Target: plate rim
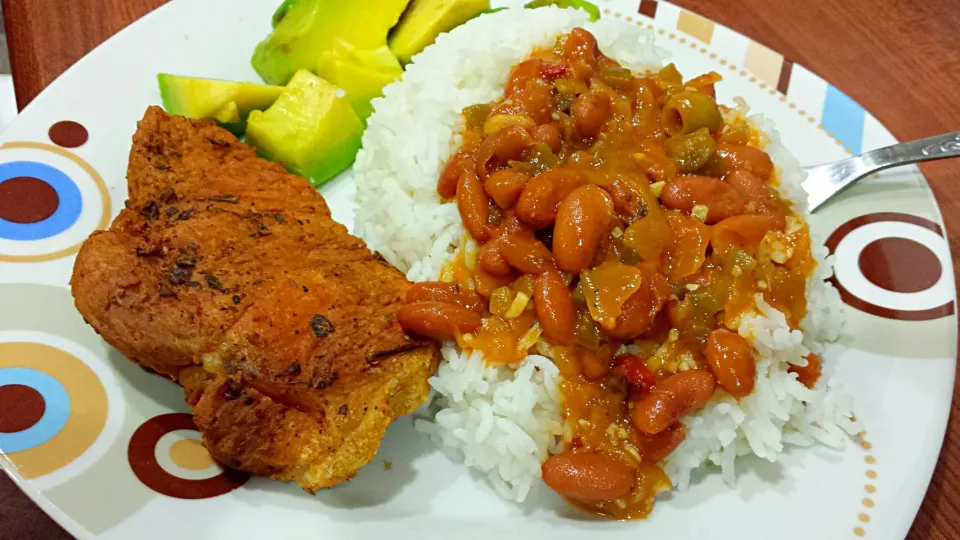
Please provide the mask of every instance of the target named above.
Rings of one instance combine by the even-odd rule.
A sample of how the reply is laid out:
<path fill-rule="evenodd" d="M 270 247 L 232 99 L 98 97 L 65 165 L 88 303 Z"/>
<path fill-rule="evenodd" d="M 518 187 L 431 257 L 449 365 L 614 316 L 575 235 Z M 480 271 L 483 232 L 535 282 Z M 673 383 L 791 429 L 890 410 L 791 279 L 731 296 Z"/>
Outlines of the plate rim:
<path fill-rule="evenodd" d="M 174 0 L 160 6 L 116 33 L 83 56 L 56 78 L 25 107 L 11 125 L 15 125 L 22 121 L 22 117 L 38 106 L 39 98 L 57 88 L 69 74 L 84 70 L 91 59 L 103 54 L 103 50 L 112 47 L 115 42 L 140 31 L 140 27 L 172 10 L 174 6 L 185 4 L 187 0 Z M 29 487 L 30 482 L 20 476 L 15 465 L 1 452 L 0 467 L 17 486 L 35 504 L 71 535 L 80 538 L 96 538 L 100 535 L 92 535 L 41 493 Z M 945 436 L 949 423 L 950 410 L 955 396 L 951 393 L 949 401 L 944 408 L 942 420 L 936 428 L 938 442 L 936 455 L 921 473 L 924 488 L 914 500 L 909 501 L 911 509 L 902 513 L 905 519 L 899 520 L 897 536 L 906 536 L 914 521 L 927 492 L 942 449 Z M 665 0 L 636 0 L 641 5 L 650 2 L 688 13 L 708 21 L 718 28 L 722 28 L 750 42 L 775 51 L 747 35 Z M 924 181 L 924 189 L 932 202 L 937 220 L 943 225 L 943 213 L 938 199 L 930 187 L 926 177 L 921 170 L 920 175 Z M 662 22 L 641 12 L 630 15 L 654 23 L 651 27 L 660 30 L 665 29 Z M 614 0 L 601 0 L 600 4 L 604 11 L 604 17 L 620 12 L 613 9 Z M 895 140 L 900 140 L 865 107 L 854 101 L 870 116 Z M 821 81 L 832 86 L 829 81 L 801 64 L 783 57 L 795 67 L 800 66 Z M 953 272 L 948 272 L 949 279 L 953 284 L 953 304 L 957 306 L 958 296 Z M 951 265 L 950 269 L 956 271 L 952 250 L 948 241 L 945 247 L 950 255 Z M 957 359 L 958 345 L 955 339 L 951 342 L 952 358 Z M 951 367 L 951 380 L 955 382 L 956 368 L 955 362 Z M 689 34 L 684 33 L 688 40 L 697 39 Z M 658 35 L 658 45 L 666 41 Z M 707 49 L 713 51 L 710 44 L 703 44 Z M 901 499 L 901 504 L 908 502 Z M 679 33 L 684 31 L 675 29 Z"/>

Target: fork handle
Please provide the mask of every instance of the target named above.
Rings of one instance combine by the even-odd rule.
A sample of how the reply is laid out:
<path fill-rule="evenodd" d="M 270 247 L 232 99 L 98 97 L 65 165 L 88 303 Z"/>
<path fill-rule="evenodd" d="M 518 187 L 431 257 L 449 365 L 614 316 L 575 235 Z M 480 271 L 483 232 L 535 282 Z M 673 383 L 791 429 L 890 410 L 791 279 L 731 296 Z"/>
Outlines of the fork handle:
<path fill-rule="evenodd" d="M 955 157 L 960 157 L 960 131 L 935 136 L 877 149 L 864 153 L 859 157 L 865 169 L 861 176 L 891 167 L 933 160 Z"/>

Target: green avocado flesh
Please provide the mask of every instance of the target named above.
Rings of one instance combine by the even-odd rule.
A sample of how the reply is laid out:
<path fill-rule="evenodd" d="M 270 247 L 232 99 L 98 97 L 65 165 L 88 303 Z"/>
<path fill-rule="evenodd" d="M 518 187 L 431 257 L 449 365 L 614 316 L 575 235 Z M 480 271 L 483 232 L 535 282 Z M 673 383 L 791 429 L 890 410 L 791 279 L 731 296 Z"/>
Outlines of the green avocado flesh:
<path fill-rule="evenodd" d="M 250 114 L 247 124 L 247 142 L 256 148 L 265 159 L 281 163 L 292 173 L 308 178 L 315 187 L 321 185 L 349 166 L 353 162 L 360 147 L 363 128 L 363 123 L 337 87 L 305 70 L 301 70 L 295 74 L 274 104 L 266 111 L 255 111 Z"/>
<path fill-rule="evenodd" d="M 271 84 L 286 84 L 298 70 L 304 69 L 323 75 L 319 70 L 319 64 L 324 53 L 331 50 L 338 41 L 342 41 L 359 50 L 374 50 L 385 45 L 388 31 L 396 24 L 410 0 L 287 0 L 274 17 L 275 30 L 256 47 L 252 60 L 253 66 L 265 81 Z"/>
<path fill-rule="evenodd" d="M 163 106 L 167 112 L 191 118 L 215 120 L 236 133 L 242 133 L 247 117 L 252 111 L 265 109 L 273 104 L 284 89 L 280 86 L 276 86 L 210 79 L 185 77 L 162 73 L 157 75 Z"/>
<path fill-rule="evenodd" d="M 382 95 L 383 87 L 400 77 L 403 71 L 397 59 L 387 46 L 382 46 L 375 49 L 358 49 L 347 42 L 340 40 L 335 43 L 330 50 L 322 55 L 318 71 L 329 82 L 344 90 L 347 98 L 360 118 L 365 119 L 373 112 L 371 100 Z"/>
<path fill-rule="evenodd" d="M 389 36 L 389 47 L 402 63 L 411 62 L 411 57 L 433 43 L 439 34 L 447 32 L 491 8 L 489 0 L 412 0 L 411 4 Z"/>

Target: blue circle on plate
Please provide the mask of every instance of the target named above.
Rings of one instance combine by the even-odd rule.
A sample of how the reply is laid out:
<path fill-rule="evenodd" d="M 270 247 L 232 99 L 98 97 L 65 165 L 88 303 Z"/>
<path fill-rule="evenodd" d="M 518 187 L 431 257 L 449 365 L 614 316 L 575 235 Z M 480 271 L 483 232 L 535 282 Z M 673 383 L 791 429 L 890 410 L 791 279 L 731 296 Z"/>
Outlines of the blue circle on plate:
<path fill-rule="evenodd" d="M 37 391 L 44 398 L 45 408 L 43 415 L 38 422 L 25 430 L 14 433 L 0 433 L 0 452 L 7 453 L 19 452 L 40 446 L 54 437 L 64 426 L 69 418 L 71 401 L 69 396 L 62 384 L 50 375 L 34 369 L 17 367 L 0 369 L 0 386 L 17 384 L 27 386 Z"/>
<path fill-rule="evenodd" d="M 16 161 L 0 164 L 0 184 L 13 178 L 24 177 L 36 178 L 45 182 L 55 190 L 59 199 L 59 205 L 52 215 L 36 223 L 16 223 L 0 218 L 0 238 L 10 240 L 27 241 L 40 240 L 54 236 L 70 228 L 78 219 L 82 210 L 83 202 L 80 190 L 72 179 L 60 170 L 47 164 L 29 161 Z"/>

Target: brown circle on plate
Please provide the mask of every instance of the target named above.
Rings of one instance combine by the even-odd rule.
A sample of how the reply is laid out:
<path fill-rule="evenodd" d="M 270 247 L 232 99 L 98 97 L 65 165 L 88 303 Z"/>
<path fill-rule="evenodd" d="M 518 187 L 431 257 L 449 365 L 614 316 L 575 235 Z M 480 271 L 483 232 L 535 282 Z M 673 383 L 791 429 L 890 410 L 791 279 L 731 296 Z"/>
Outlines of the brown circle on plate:
<path fill-rule="evenodd" d="M 845 288 L 835 274 L 829 280 L 836 288 L 843 302 L 863 312 L 879 317 L 893 320 L 910 321 L 926 321 L 951 316 L 955 313 L 955 306 L 952 299 L 939 306 L 921 310 L 911 310 L 893 309 L 878 305 L 866 299 L 858 297 Z M 880 222 L 897 222 L 911 224 L 925 228 L 945 238 L 942 227 L 938 224 L 925 218 L 915 215 L 897 212 L 879 212 L 856 217 L 844 223 L 832 232 L 825 243 L 831 256 L 835 254 L 842 240 L 853 231 L 868 224 Z"/>
<path fill-rule="evenodd" d="M 13 223 L 24 224 L 36 223 L 48 218 L 56 211 L 59 205 L 59 197 L 55 189 L 45 181 L 32 177 L 22 176 L 0 181 L 0 218 Z"/>
<path fill-rule="evenodd" d="M 67 120 L 58 122 L 52 125 L 48 133 L 50 140 L 56 145 L 67 148 L 75 148 L 81 146 L 87 142 L 89 134 L 86 128 L 81 124 L 74 121 Z"/>
<path fill-rule="evenodd" d="M 942 275 L 943 268 L 937 255 L 926 246 L 913 240 L 897 237 L 888 237 L 875 240 L 863 248 L 858 259 L 859 268 L 867 280 L 881 288 L 894 292 L 907 293 L 914 293 L 929 289 L 937 283 Z"/>
<path fill-rule="evenodd" d="M 224 469 L 222 473 L 210 478 L 199 480 L 180 478 L 163 469 L 156 458 L 155 447 L 160 438 L 173 431 L 182 430 L 197 430 L 191 415 L 182 413 L 168 413 L 147 420 L 133 433 L 128 448 L 128 459 L 134 473 L 141 482 L 154 491 L 171 497 L 183 499 L 200 499 L 209 498 L 225 494 L 241 486 L 249 479 L 249 475 L 232 469 Z"/>
<path fill-rule="evenodd" d="M 23 431 L 31 427 L 41 420 L 45 411 L 45 401 L 42 395 L 34 388 L 19 384 L 12 384 L 0 386 L 0 433 L 15 433 Z"/>

